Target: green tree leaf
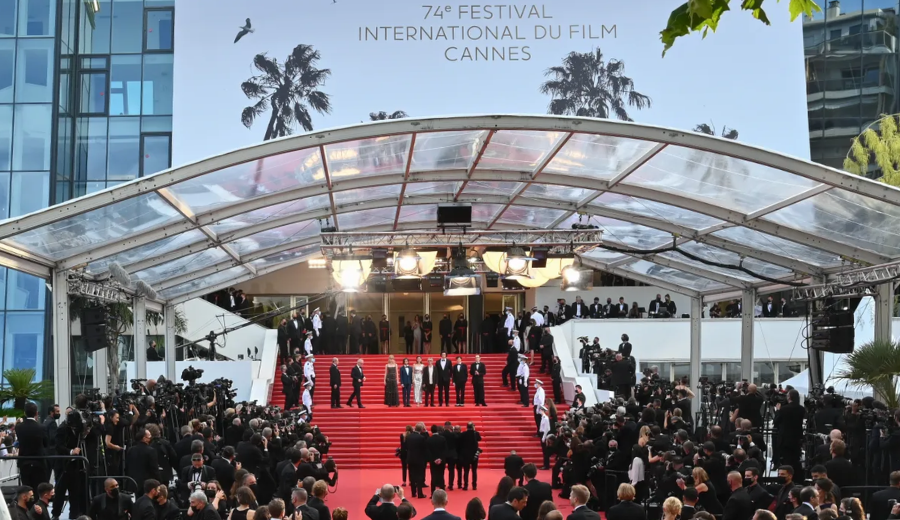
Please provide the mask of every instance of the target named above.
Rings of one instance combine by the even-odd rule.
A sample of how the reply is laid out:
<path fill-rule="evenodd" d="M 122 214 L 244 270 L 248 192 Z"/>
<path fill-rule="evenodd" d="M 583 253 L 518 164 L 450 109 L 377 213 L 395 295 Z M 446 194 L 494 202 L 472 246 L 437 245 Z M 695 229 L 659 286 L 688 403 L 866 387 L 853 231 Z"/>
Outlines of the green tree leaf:
<path fill-rule="evenodd" d="M 821 7 L 813 0 L 790 0 L 789 9 L 792 21 L 796 20 L 796 18 L 802 14 L 804 14 L 810 17 L 817 12 L 821 12 Z"/>

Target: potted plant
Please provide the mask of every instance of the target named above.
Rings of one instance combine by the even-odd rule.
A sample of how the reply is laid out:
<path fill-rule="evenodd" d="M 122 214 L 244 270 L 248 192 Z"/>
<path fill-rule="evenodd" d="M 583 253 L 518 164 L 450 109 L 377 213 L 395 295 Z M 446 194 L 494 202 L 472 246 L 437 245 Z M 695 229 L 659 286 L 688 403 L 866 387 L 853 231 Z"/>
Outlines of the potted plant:
<path fill-rule="evenodd" d="M 23 410 L 27 401 L 35 401 L 43 399 L 49 399 L 53 397 L 53 382 L 48 380 L 34 381 L 36 372 L 34 369 L 8 369 L 2 372 L 6 383 L 0 391 L 0 402 L 4 402 L 13 401 L 15 409 Z"/>

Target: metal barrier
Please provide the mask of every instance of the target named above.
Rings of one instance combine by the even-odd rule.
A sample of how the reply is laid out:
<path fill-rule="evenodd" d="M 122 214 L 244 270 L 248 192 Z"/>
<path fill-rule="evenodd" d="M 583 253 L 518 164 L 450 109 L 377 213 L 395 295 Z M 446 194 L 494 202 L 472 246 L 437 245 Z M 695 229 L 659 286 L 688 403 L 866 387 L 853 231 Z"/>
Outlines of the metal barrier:
<path fill-rule="evenodd" d="M 22 455 L 8 456 L 0 456 L 0 461 L 6 460 L 19 462 L 22 461 L 34 460 L 43 461 L 64 460 L 69 461 L 77 460 L 83 462 L 85 474 L 90 464 L 90 462 L 86 456 L 82 455 L 56 455 L 34 456 L 20 456 Z M 90 498 L 90 494 L 89 479 L 85 478 L 85 496 Z"/>

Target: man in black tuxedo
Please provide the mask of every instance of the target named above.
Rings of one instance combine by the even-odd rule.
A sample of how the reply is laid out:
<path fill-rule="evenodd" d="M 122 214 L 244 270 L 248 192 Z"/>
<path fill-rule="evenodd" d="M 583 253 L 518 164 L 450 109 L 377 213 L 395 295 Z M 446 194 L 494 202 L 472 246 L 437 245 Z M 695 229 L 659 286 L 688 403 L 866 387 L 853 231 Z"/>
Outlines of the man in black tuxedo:
<path fill-rule="evenodd" d="M 742 475 L 737 472 L 730 472 L 727 477 L 729 487 L 732 492 L 725 505 L 723 517 L 723 520 L 750 520 L 753 516 L 755 510 L 753 506 L 753 502 L 747 489 L 742 486 Z"/>
<path fill-rule="evenodd" d="M 535 464 L 529 463 L 522 468 L 525 484 L 523 487 L 528 491 L 529 500 L 525 507 L 520 512 L 520 517 L 524 520 L 537 520 L 538 512 L 541 504 L 546 500 L 553 501 L 551 485 L 537 480 L 537 468 Z"/>
<path fill-rule="evenodd" d="M 650 302 L 648 306 L 648 317 L 652 318 L 656 318 L 663 306 L 662 298 L 661 294 L 657 294 L 655 299 Z"/>
<path fill-rule="evenodd" d="M 512 450 L 508 456 L 504 459 L 504 471 L 506 476 L 508 476 L 514 480 L 520 485 L 522 485 L 524 460 L 519 456 L 517 454 L 515 450 Z"/>
<path fill-rule="evenodd" d="M 481 437 L 480 433 L 476 430 L 473 422 L 468 422 L 466 431 L 461 433 L 459 440 L 458 447 L 459 456 L 458 463 L 462 465 L 464 478 L 463 481 L 462 490 L 466 491 L 468 489 L 470 468 L 472 473 L 472 486 L 473 490 L 477 490 L 477 479 L 478 457 L 480 453 L 480 445 Z"/>
<path fill-rule="evenodd" d="M 365 408 L 361 403 L 361 388 L 366 379 L 363 372 L 363 359 L 358 359 L 357 363 L 351 371 L 351 375 L 353 387 L 353 392 L 347 402 L 347 407 L 352 407 L 352 401 L 355 396 L 358 408 Z"/>
<path fill-rule="evenodd" d="M 45 451 L 48 445 L 46 429 L 37 420 L 38 408 L 36 404 L 28 401 L 25 405 L 25 418 L 22 423 L 16 425 L 16 437 L 19 443 L 19 456 L 36 456 L 41 457 L 46 455 Z M 39 484 L 48 480 L 49 476 L 47 467 L 44 460 L 23 460 L 18 463 L 20 477 L 23 485 L 36 489 Z"/>
<path fill-rule="evenodd" d="M 289 343 L 289 349 L 291 356 L 298 350 L 302 352 L 303 346 L 303 330 L 304 324 L 295 310 L 287 324 L 287 330 Z"/>
<path fill-rule="evenodd" d="M 435 387 L 437 383 L 438 375 L 437 369 L 433 363 L 433 359 L 429 357 L 427 361 L 427 365 L 423 370 L 423 377 L 422 386 L 424 393 L 423 397 L 424 405 L 425 407 L 434 406 L 434 397 Z"/>
<path fill-rule="evenodd" d="M 116 479 L 108 478 L 104 481 L 104 487 L 105 493 L 93 497 L 88 512 L 89 518 L 100 520 L 117 520 L 121 518 L 132 518 L 132 505 L 131 498 L 124 494 L 120 494 L 119 485 Z"/>
<path fill-rule="evenodd" d="M 602 318 L 604 313 L 603 311 L 603 307 L 600 301 L 599 297 L 595 297 L 592 303 L 589 308 L 590 313 L 590 317 L 594 319 Z"/>
<path fill-rule="evenodd" d="M 332 364 L 330 368 L 331 405 L 331 408 L 342 408 L 340 398 L 341 376 L 340 370 L 338 368 L 339 361 L 337 357 L 332 359 Z"/>
<path fill-rule="evenodd" d="M 455 406 L 460 407 L 464 406 L 464 401 L 466 384 L 468 380 L 468 368 L 462 361 L 461 357 L 457 356 L 456 361 L 457 365 L 453 366 L 451 378 L 455 391 Z"/>
<path fill-rule="evenodd" d="M 505 365 L 501 374 L 503 382 L 503 386 L 508 386 L 511 391 L 516 391 L 516 372 L 518 364 L 518 350 L 510 344 Z"/>
<path fill-rule="evenodd" d="M 439 331 L 441 343 L 441 352 L 449 352 L 452 345 L 453 324 L 449 317 L 449 315 L 445 314 L 439 324 Z"/>
<path fill-rule="evenodd" d="M 437 376 L 437 386 L 439 405 L 442 406 L 449 406 L 449 390 L 451 382 L 452 368 L 452 363 L 447 357 L 447 353 L 443 352 L 440 359 L 437 364 L 436 368 Z"/>
<path fill-rule="evenodd" d="M 603 306 L 604 317 L 609 318 L 618 318 L 616 305 L 612 303 L 612 299 L 608 297 L 605 304 Z"/>
<path fill-rule="evenodd" d="M 804 437 L 803 422 L 806 414 L 805 409 L 800 402 L 800 396 L 798 391 L 794 389 L 787 393 L 787 405 L 776 405 L 776 411 L 773 422 L 773 430 L 778 433 L 774 442 L 779 459 L 779 464 L 788 464 L 794 467 L 794 475 L 803 475 L 803 469 L 800 463 L 801 447 Z"/>
<path fill-rule="evenodd" d="M 773 297 L 770 295 L 767 299 L 762 308 L 763 317 L 777 317 L 779 313 L 778 305 L 773 301 Z"/>
<path fill-rule="evenodd" d="M 816 518 L 816 508 L 818 504 L 818 495 L 815 487 L 811 486 L 806 486 L 801 490 L 799 498 L 800 506 L 794 509 L 793 513 L 802 515 L 807 518 Z"/>
<path fill-rule="evenodd" d="M 484 397 L 484 377 L 486 373 L 485 365 L 481 361 L 480 355 L 475 355 L 475 362 L 470 367 L 470 372 L 472 379 L 475 406 L 487 406 Z"/>
<path fill-rule="evenodd" d="M 393 503 L 395 495 L 401 499 L 401 503 L 409 505 L 412 509 L 412 516 L 416 515 L 415 509 L 409 501 L 404 497 L 402 488 L 398 488 L 395 493 L 394 485 L 386 484 L 374 494 L 366 506 L 365 511 L 366 516 L 372 520 L 395 520 L 398 518 L 397 511 L 397 506 Z M 329 520 L 323 518 L 319 520 Z M 416 493 L 413 493 L 414 498 Z M 423 496 L 418 498 L 425 498 Z"/>
<path fill-rule="evenodd" d="M 282 319 L 277 331 L 277 342 L 279 350 L 279 355 L 282 360 L 290 358 L 289 346 L 289 335 L 287 323 L 287 319 Z"/>
<path fill-rule="evenodd" d="M 431 514 L 424 517 L 423 520 L 461 520 L 460 517 L 451 514 L 446 511 L 446 508 L 448 504 L 448 500 L 447 493 L 441 489 L 434 492 L 432 499 L 432 505 L 434 506 L 434 510 Z"/>
<path fill-rule="evenodd" d="M 235 462 L 235 449 L 231 446 L 225 446 L 221 452 L 221 457 L 214 458 L 210 464 L 214 469 L 216 473 L 216 478 L 221 485 L 223 489 L 231 489 L 234 482 L 236 469 Z"/>
<path fill-rule="evenodd" d="M 620 484 L 617 492 L 617 496 L 620 501 L 619 503 L 609 508 L 606 515 L 606 520 L 646 520 L 647 516 L 643 506 L 634 503 L 635 493 L 634 487 L 630 484 Z"/>
<path fill-rule="evenodd" d="M 413 497 L 421 498 L 425 498 L 424 490 L 425 486 L 425 469 L 428 458 L 426 443 L 426 436 L 424 424 L 420 422 L 416 425 L 414 433 L 408 436 L 406 441 L 407 457 L 407 462 L 409 473 L 410 485 Z"/>
<path fill-rule="evenodd" d="M 628 307 L 625 301 L 624 297 L 620 297 L 618 302 L 616 305 L 616 309 L 617 317 L 621 318 L 625 318 L 628 313 Z"/>
<path fill-rule="evenodd" d="M 335 318 L 334 331 L 334 344 L 333 351 L 337 354 L 346 354 L 348 345 L 349 324 L 349 320 L 344 314 L 343 310 L 340 310 Z"/>
<path fill-rule="evenodd" d="M 159 476 L 158 451 L 149 445 L 152 439 L 151 433 L 146 429 L 142 428 L 134 435 L 137 441 L 134 446 L 126 451 L 125 460 L 125 471 L 127 476 L 131 477 L 139 488 L 133 491 L 137 492 L 141 487 L 144 480 L 153 479 L 159 480 Z M 134 485 L 130 483 L 127 487 L 131 488 Z"/>
<path fill-rule="evenodd" d="M 506 498 L 506 502 L 495 505 L 489 509 L 489 518 L 492 520 L 521 520 L 520 513 L 527 505 L 529 501 L 529 495 L 527 490 L 522 487 L 515 487 L 511 489 Z"/>
<path fill-rule="evenodd" d="M 588 306 L 585 304 L 580 296 L 576 296 L 576 300 L 571 306 L 571 310 L 573 318 L 578 319 L 584 319 L 590 317 L 589 312 Z"/>
<path fill-rule="evenodd" d="M 131 520 L 156 520 L 157 516 L 156 511 L 156 498 L 158 494 L 158 490 L 160 483 L 154 479 L 148 479 L 142 483 L 143 495 L 137 499 L 132 507 L 131 516 Z"/>
<path fill-rule="evenodd" d="M 570 502 L 573 508 L 573 512 L 565 520 L 600 520 L 600 516 L 595 512 L 587 507 L 586 505 L 590 497 L 590 491 L 585 485 L 574 485 L 570 491 Z"/>
<path fill-rule="evenodd" d="M 285 400 L 284 410 L 289 410 L 295 406 L 296 406 L 298 397 L 298 390 L 295 379 L 290 372 L 287 365 L 282 365 L 281 381 L 282 383 L 282 390 Z"/>
<path fill-rule="evenodd" d="M 216 479 L 215 471 L 212 467 L 204 465 L 202 454 L 194 453 L 191 459 L 191 465 L 183 469 L 181 472 L 179 481 L 181 494 L 186 502 L 193 489 L 192 484 L 200 483 L 205 488 L 206 484 Z"/>
<path fill-rule="evenodd" d="M 447 448 L 446 440 L 443 436 L 439 435 L 439 429 L 437 425 L 433 425 L 431 429 L 432 434 L 426 441 L 427 454 L 430 470 L 430 485 L 433 496 L 435 489 L 445 489 L 444 472 L 446 466 Z"/>
<path fill-rule="evenodd" d="M 890 487 L 877 492 L 872 495 L 867 505 L 870 515 L 870 520 L 887 520 L 891 513 L 892 505 L 892 501 L 900 502 L 900 471 L 895 471 L 890 473 L 889 480 Z"/>
<path fill-rule="evenodd" d="M 446 444 L 446 465 L 448 477 L 446 482 L 448 491 L 453 491 L 454 477 L 457 476 L 457 487 L 462 488 L 462 475 L 461 471 L 457 471 L 458 459 L 458 444 L 460 434 L 455 431 L 450 421 L 446 421 L 443 429 L 439 434 L 444 437 Z"/>
<path fill-rule="evenodd" d="M 297 469 L 300 464 L 302 459 L 300 450 L 291 449 L 287 451 L 289 455 L 288 463 L 283 465 L 276 476 L 278 487 L 278 497 L 282 498 L 286 504 L 291 504 L 291 493 L 294 488 L 297 487 L 298 479 Z"/>
<path fill-rule="evenodd" d="M 829 476 L 835 485 L 842 488 L 853 485 L 856 469 L 849 459 L 845 457 L 846 444 L 839 439 L 831 442 L 830 451 L 832 458 L 824 464 Z"/>

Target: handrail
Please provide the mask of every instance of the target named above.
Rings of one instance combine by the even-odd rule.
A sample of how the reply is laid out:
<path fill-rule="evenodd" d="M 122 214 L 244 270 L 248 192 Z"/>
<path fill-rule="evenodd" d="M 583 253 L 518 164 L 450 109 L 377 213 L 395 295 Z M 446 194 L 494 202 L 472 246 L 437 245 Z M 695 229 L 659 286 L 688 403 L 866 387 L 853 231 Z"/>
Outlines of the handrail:
<path fill-rule="evenodd" d="M 5 456 L 0 456 L 0 461 L 6 460 L 17 461 L 40 460 L 38 461 L 49 460 L 76 460 L 83 461 L 85 473 L 90 465 L 89 459 L 83 455 L 43 455 L 45 456 L 29 455 L 25 456 L 21 455 L 7 455 Z M 85 481 L 85 496 L 90 498 L 90 479 L 86 478 Z"/>

